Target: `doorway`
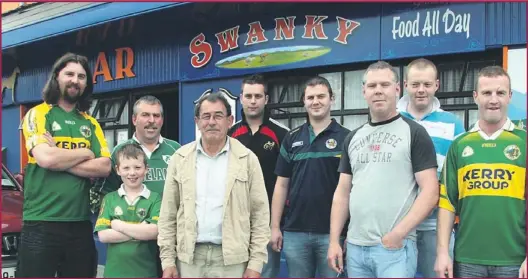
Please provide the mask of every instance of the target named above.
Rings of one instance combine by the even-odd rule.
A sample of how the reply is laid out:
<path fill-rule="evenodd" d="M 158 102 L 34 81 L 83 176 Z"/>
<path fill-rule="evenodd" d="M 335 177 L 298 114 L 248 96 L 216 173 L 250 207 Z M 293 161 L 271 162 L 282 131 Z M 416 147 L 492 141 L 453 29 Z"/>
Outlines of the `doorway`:
<path fill-rule="evenodd" d="M 179 94 L 177 86 L 176 87 L 159 91 L 155 93 L 148 94 L 153 96 L 159 99 L 163 106 L 164 118 L 164 123 L 160 133 L 162 137 L 179 142 L 179 115 L 178 94 Z M 134 104 L 136 100 L 147 94 L 138 94 L 133 96 L 132 104 Z"/>

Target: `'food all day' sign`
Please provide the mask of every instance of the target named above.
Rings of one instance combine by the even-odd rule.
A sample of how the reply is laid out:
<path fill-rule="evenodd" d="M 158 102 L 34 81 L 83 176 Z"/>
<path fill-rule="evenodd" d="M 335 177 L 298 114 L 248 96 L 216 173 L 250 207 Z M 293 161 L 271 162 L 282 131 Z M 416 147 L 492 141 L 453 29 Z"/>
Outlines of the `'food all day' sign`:
<path fill-rule="evenodd" d="M 383 6 L 382 31 L 381 37 L 382 47 L 382 59 L 387 59 L 399 57 L 407 57 L 433 55 L 439 54 L 468 52 L 484 50 L 485 46 L 484 30 L 485 26 L 485 3 L 471 3 L 444 5 L 436 4 L 415 3 L 417 4 L 388 4 Z"/>

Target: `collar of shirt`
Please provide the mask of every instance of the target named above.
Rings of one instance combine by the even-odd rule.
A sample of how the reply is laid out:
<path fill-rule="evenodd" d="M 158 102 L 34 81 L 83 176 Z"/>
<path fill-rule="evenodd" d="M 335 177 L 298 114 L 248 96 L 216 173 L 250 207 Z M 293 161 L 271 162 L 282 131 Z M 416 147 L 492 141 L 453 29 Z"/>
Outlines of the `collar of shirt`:
<path fill-rule="evenodd" d="M 413 119 L 415 119 L 408 111 L 407 109 L 410 102 L 410 95 L 406 94 L 398 101 L 397 106 L 397 110 L 402 113 L 404 113 Z M 440 102 L 439 101 L 437 97 L 433 97 L 432 106 L 432 108 L 430 112 L 425 115 L 424 115 L 422 119 L 424 119 L 433 113 L 438 111 L 442 111 Z"/>
<path fill-rule="evenodd" d="M 146 153 L 148 158 L 150 158 L 151 154 L 159 148 L 159 147 L 163 142 L 164 138 L 160 135 L 159 137 L 158 144 L 151 153 L 143 144 L 142 145 L 135 135 L 135 133 L 134 132 L 132 139 L 140 145 L 145 153 Z"/>
<path fill-rule="evenodd" d="M 508 131 L 512 131 L 515 129 L 515 125 L 508 117 L 507 120 L 503 126 L 500 129 L 490 136 L 487 136 L 481 129 L 479 125 L 479 120 L 476 122 L 470 132 L 479 132 L 481 136 L 485 139 L 489 140 L 492 139 L 496 139 L 502 132 L 503 131 L 507 130 Z"/>
<path fill-rule="evenodd" d="M 341 125 L 333 118 L 332 118 L 330 123 L 320 134 L 328 130 L 334 132 L 339 132 L 339 129 Z M 308 119 L 307 122 L 303 125 L 306 125 L 306 128 L 313 132 L 313 128 Z"/>
<path fill-rule="evenodd" d="M 269 121 L 270 115 L 269 110 L 267 106 L 268 105 L 265 105 L 264 110 L 263 121 L 261 125 L 261 126 L 267 124 L 270 120 Z M 241 109 L 241 121 L 246 125 L 248 125 L 246 117 L 243 109 Z"/>
<path fill-rule="evenodd" d="M 218 153 L 211 157 L 205 152 L 202 145 L 202 141 L 201 139 L 198 141 L 196 149 L 197 149 L 198 154 L 200 154 L 213 158 L 218 156 L 224 153 L 225 152 L 226 154 L 229 150 L 230 146 L 229 139 L 229 137 L 226 137 L 226 141 L 224 146 L 223 147 Z"/>
<path fill-rule="evenodd" d="M 147 188 L 145 184 L 142 184 L 143 189 L 140 194 L 139 196 L 141 196 L 147 199 L 150 197 L 150 193 L 151 193 L 149 189 Z M 121 184 L 120 188 L 118 190 L 118 195 L 121 197 L 126 196 L 126 191 L 124 187 L 124 184 Z"/>

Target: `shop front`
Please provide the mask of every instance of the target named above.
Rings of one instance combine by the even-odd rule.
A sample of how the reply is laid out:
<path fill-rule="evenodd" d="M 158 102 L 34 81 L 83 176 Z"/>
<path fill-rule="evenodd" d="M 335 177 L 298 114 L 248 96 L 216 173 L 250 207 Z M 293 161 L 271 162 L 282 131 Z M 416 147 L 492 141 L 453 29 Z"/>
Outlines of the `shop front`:
<path fill-rule="evenodd" d="M 407 64 L 414 58 L 425 57 L 436 63 L 440 81 L 439 97 L 444 109 L 457 114 L 469 128 L 478 118 L 472 96 L 478 70 L 489 65 L 500 65 L 508 69 L 512 77 L 514 100 L 510 113 L 515 120 L 526 120 L 526 3 L 453 3 L 449 4 L 427 3 L 384 4 L 380 3 L 295 3 L 192 3 L 113 21 L 46 39 L 5 49 L 2 62 L 3 86 L 2 136 L 9 169 L 18 173 L 26 164 L 24 142 L 17 129 L 26 111 L 41 101 L 41 92 L 54 60 L 67 51 L 79 53 L 89 57 L 94 77 L 95 91 L 91 113 L 101 122 L 108 145 L 112 147 L 131 136 L 134 130 L 131 121 L 133 102 L 142 95 L 153 94 L 164 104 L 165 122 L 162 135 L 184 144 L 193 141 L 197 135 L 194 119 L 194 104 L 205 92 L 222 91 L 233 104 L 233 113 L 239 120 L 241 106 L 238 98 L 242 79 L 248 74 L 263 73 L 269 80 L 270 107 L 273 117 L 292 129 L 307 120 L 300 100 L 303 82 L 314 75 L 326 77 L 331 83 L 336 96 L 331 115 L 340 123 L 352 130 L 368 120 L 368 109 L 361 92 L 363 74 L 368 65 L 378 60 L 389 61 L 400 75 L 400 84 L 404 80 Z M 99 262 L 104 264 L 104 255 Z"/>

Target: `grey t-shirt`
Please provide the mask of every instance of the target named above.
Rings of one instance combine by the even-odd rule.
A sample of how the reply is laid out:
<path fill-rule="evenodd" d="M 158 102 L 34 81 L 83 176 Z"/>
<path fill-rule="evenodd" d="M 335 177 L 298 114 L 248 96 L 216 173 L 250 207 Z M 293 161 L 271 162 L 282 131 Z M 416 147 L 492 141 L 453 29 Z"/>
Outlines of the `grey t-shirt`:
<path fill-rule="evenodd" d="M 424 128 L 412 120 L 398 116 L 391 119 L 377 123 L 367 123 L 350 133 L 345 139 L 345 146 L 339 167 L 339 172 L 352 175 L 352 186 L 349 203 L 350 217 L 347 239 L 352 244 L 362 246 L 372 246 L 380 244 L 382 237 L 393 229 L 409 211 L 417 196 L 418 187 L 414 174 L 423 170 L 431 168 L 437 168 L 436 154 L 432 140 Z M 416 231 L 414 229 L 407 237 L 416 240 Z"/>

